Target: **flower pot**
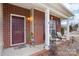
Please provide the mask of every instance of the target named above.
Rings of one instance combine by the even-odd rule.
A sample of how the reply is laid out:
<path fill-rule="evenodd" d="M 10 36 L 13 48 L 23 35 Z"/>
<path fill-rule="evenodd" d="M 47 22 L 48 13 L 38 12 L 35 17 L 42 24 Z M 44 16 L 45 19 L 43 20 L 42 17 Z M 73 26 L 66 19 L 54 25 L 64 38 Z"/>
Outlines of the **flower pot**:
<path fill-rule="evenodd" d="M 30 40 L 27 42 L 30 44 L 32 44 L 32 41 Z"/>

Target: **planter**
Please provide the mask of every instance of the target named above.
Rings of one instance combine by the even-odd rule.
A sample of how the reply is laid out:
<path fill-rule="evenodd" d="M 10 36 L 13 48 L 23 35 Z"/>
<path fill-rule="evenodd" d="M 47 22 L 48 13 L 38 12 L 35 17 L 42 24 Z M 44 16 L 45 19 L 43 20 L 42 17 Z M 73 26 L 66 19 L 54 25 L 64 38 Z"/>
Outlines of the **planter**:
<path fill-rule="evenodd" d="M 27 43 L 32 44 L 32 41 L 30 40 L 27 41 L 29 42 Z"/>

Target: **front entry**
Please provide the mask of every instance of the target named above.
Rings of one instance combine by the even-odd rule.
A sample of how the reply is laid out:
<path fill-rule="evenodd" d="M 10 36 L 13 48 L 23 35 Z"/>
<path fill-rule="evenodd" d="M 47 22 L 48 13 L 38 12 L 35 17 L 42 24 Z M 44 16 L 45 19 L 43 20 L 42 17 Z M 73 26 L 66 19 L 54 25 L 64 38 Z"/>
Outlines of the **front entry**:
<path fill-rule="evenodd" d="M 12 25 L 12 30 L 11 33 L 12 31 L 12 36 L 11 45 L 13 45 L 24 44 L 25 40 L 24 39 L 24 17 L 16 16 L 12 15 L 14 16 L 11 16 L 12 23 L 11 21 Z"/>
<path fill-rule="evenodd" d="M 45 31 L 44 33 L 45 29 L 44 26 L 45 28 L 45 16 L 44 12 L 38 11 L 39 10 L 34 10 L 34 36 L 36 44 L 40 44 L 44 43 L 45 35 Z"/>

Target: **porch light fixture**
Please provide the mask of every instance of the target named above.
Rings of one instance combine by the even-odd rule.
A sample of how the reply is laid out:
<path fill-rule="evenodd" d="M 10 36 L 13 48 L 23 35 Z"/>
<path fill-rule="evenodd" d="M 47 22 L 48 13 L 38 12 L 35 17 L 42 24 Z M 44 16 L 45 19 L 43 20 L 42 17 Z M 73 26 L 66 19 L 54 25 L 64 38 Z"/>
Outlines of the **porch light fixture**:
<path fill-rule="evenodd" d="M 26 19 L 31 22 L 32 22 L 32 16 L 31 16 Z"/>

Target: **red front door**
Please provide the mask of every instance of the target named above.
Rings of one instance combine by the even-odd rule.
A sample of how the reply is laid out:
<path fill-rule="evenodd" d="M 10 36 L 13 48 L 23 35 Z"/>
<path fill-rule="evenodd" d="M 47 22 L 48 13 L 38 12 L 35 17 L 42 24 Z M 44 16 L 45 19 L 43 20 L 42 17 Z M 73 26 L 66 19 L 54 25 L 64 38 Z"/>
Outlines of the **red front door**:
<path fill-rule="evenodd" d="M 44 29 L 45 25 L 44 26 L 45 22 L 44 24 L 45 21 L 45 17 L 44 12 L 38 11 L 39 10 L 34 10 L 34 36 L 36 44 L 40 44 L 44 43 L 44 33 L 45 27 Z"/>
<path fill-rule="evenodd" d="M 24 18 L 22 17 L 12 16 L 12 44 L 24 43 Z"/>

